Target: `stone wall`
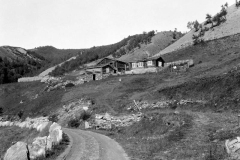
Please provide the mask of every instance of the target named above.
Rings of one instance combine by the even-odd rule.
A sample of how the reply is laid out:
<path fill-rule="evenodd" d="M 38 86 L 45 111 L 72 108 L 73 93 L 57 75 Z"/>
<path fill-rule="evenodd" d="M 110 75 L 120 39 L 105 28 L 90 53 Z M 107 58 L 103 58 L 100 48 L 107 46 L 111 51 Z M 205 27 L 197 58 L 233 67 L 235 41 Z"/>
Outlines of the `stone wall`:
<path fill-rule="evenodd" d="M 20 78 L 19 77 L 18 82 L 30 82 L 37 81 L 41 81 L 43 77 L 35 76 L 37 77 L 26 77 Z"/>

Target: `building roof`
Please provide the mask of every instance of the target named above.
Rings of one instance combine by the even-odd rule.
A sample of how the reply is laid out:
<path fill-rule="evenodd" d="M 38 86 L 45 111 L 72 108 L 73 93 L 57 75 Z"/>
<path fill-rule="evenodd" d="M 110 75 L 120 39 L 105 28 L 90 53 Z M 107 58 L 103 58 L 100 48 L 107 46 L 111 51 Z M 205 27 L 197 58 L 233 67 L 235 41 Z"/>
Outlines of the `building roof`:
<path fill-rule="evenodd" d="M 87 67 L 91 67 L 96 66 L 102 61 L 105 59 L 109 59 L 114 61 L 118 61 L 121 62 L 126 63 L 126 62 L 116 59 L 109 57 L 105 57 L 100 59 L 99 59 L 86 64 L 84 65 Z"/>
<path fill-rule="evenodd" d="M 87 67 L 87 69 L 100 68 L 102 68 L 106 66 L 109 66 L 116 70 L 116 68 L 111 65 L 109 64 L 111 63 L 106 63 L 108 64 L 99 65 Z"/>

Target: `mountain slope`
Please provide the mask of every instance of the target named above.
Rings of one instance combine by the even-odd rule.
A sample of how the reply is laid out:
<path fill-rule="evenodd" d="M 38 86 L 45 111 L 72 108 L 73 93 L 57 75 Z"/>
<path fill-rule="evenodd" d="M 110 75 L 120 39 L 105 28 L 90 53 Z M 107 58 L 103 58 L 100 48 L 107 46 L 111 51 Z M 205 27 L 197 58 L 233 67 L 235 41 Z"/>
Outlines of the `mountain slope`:
<path fill-rule="evenodd" d="M 54 65 L 62 62 L 70 58 L 71 57 L 78 55 L 85 51 L 85 49 L 58 49 L 54 47 L 50 46 L 45 46 L 41 47 L 38 47 L 34 49 L 31 49 L 31 51 L 33 51 L 42 56 L 50 63 Z"/>
<path fill-rule="evenodd" d="M 240 20 L 239 22 L 240 16 L 240 9 L 237 9 L 235 5 L 233 5 L 226 9 L 228 13 L 226 17 L 227 21 L 212 29 L 209 29 L 209 31 L 206 31 L 204 36 L 203 37 L 204 41 L 207 41 L 217 39 L 235 34 L 240 33 Z M 187 47 L 192 45 L 193 43 L 192 37 L 195 32 L 193 31 L 195 30 L 191 30 L 191 31 L 174 43 L 158 53 L 156 56 L 158 56 L 171 52 Z M 207 25 L 204 26 L 210 28 L 211 24 L 209 24 Z"/>
<path fill-rule="evenodd" d="M 5 46 L 1 46 L 0 49 L 0 57 L 5 58 L 5 56 L 8 60 L 12 61 L 16 60 L 23 61 L 32 60 L 40 62 L 45 59 L 43 58 L 45 57 L 43 57 L 39 55 L 34 52 L 32 52 L 20 47 Z"/>
<path fill-rule="evenodd" d="M 151 43 L 147 44 L 141 44 L 141 47 L 139 48 L 134 48 L 136 49 L 132 51 L 127 54 L 126 54 L 119 58 L 119 60 L 125 61 L 129 61 L 136 60 L 148 57 L 148 56 L 152 56 L 158 53 L 165 48 L 176 41 L 181 37 L 184 35 L 180 32 L 164 31 L 166 32 L 160 32 L 153 36 L 151 40 Z"/>
<path fill-rule="evenodd" d="M 32 51 L 29 51 L 23 48 L 17 47 L 6 46 L 2 46 L 1 48 L 0 46 L 0 84 L 6 83 L 17 82 L 17 79 L 28 74 L 29 75 L 34 75 L 37 70 L 38 70 L 44 65 L 45 61 L 44 57 L 43 57 Z"/>

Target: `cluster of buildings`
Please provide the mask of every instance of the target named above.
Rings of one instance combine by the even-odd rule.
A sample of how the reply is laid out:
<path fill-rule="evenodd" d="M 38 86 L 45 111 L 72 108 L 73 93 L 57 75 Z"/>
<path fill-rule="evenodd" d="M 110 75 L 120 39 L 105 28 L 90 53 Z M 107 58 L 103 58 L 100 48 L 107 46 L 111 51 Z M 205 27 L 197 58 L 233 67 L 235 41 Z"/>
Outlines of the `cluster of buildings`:
<path fill-rule="evenodd" d="M 85 69 L 83 73 L 84 76 L 86 81 L 94 80 L 98 80 L 108 76 L 110 75 L 127 74 L 141 74 L 151 72 L 158 72 L 165 68 L 170 68 L 171 71 L 178 70 L 185 68 L 182 70 L 189 68 L 192 64 L 193 66 L 193 60 L 176 61 L 174 62 L 166 63 L 162 57 L 152 57 L 144 58 L 136 60 L 127 60 L 123 61 L 121 60 L 108 57 L 105 57 L 84 65 Z"/>

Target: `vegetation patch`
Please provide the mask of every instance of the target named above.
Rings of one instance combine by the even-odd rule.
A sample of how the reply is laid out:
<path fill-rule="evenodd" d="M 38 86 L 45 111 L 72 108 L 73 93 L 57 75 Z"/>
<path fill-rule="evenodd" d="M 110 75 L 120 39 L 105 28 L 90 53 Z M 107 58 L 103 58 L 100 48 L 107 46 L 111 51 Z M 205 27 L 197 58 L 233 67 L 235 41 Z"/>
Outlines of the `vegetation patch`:
<path fill-rule="evenodd" d="M 145 159 L 153 159 L 157 157 L 170 149 L 183 139 L 184 139 L 188 131 L 192 126 L 192 117 L 184 113 L 179 114 L 169 113 L 163 113 L 157 111 L 152 113 L 146 113 L 144 117 L 141 121 L 134 124 L 126 128 L 117 129 L 115 132 L 111 132 L 108 136 L 115 138 L 124 148 L 130 157 L 134 158 Z"/>

